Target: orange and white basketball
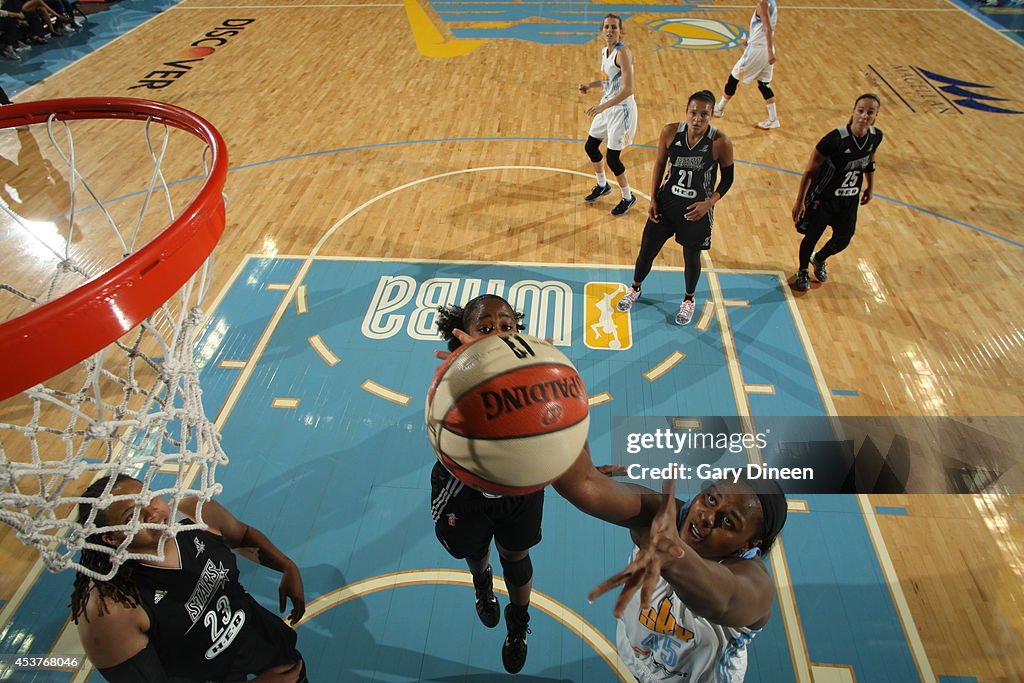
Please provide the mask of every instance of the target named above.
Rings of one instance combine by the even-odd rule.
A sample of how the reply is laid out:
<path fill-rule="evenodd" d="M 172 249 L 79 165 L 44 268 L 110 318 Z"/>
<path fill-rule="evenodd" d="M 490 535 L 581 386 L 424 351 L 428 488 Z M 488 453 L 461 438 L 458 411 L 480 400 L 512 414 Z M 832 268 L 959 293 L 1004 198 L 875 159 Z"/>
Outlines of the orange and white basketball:
<path fill-rule="evenodd" d="M 571 361 L 548 341 L 524 334 L 489 335 L 457 349 L 436 372 L 427 396 L 425 416 L 428 437 L 439 460 L 454 475 L 470 486 L 499 495 L 524 495 L 540 489 L 563 474 L 577 458 L 588 436 L 589 408 L 585 386 Z"/>

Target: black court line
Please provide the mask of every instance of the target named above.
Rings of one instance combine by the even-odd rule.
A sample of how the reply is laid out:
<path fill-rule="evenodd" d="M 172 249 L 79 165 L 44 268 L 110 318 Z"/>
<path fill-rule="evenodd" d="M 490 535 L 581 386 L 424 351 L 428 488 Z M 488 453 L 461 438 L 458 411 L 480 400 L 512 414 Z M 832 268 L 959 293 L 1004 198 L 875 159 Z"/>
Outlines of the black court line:
<path fill-rule="evenodd" d="M 872 65 L 868 64 L 868 66 L 875 75 L 904 103 L 911 112 L 917 113 L 914 109 L 903 97 Z"/>

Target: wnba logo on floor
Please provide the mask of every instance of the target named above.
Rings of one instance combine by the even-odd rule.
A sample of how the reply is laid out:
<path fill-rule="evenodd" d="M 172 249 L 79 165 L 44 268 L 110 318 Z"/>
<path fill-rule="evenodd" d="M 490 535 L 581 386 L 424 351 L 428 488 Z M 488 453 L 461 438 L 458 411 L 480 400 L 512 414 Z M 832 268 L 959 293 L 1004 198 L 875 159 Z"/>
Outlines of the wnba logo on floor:
<path fill-rule="evenodd" d="M 381 340 L 393 337 L 403 331 L 412 339 L 438 341 L 436 318 L 439 307 L 464 303 L 482 294 L 494 294 L 504 297 L 516 311 L 525 312 L 526 333 L 540 338 L 549 338 L 555 346 L 569 346 L 572 342 L 572 327 L 573 291 L 567 283 L 555 280 L 544 281 L 525 279 L 507 285 L 506 280 L 448 277 L 433 277 L 420 281 L 409 275 L 383 275 L 379 279 L 364 316 L 361 328 L 362 334 L 367 338 Z"/>
<path fill-rule="evenodd" d="M 216 49 L 227 44 L 229 38 L 236 36 L 247 26 L 255 21 L 255 19 L 229 19 L 221 22 L 219 26 L 209 31 L 185 49 L 178 53 L 177 58 L 163 63 L 161 68 L 153 70 L 128 89 L 130 90 L 139 88 L 152 89 L 160 89 L 168 87 L 187 73 L 200 62 L 215 53 Z"/>

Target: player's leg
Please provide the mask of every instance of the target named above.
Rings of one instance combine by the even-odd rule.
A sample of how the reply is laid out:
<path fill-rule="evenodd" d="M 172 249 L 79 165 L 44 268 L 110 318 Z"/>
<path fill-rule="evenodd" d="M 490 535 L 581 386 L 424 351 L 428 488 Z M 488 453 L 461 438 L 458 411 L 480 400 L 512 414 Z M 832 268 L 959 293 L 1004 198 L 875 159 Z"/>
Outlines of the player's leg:
<path fill-rule="evenodd" d="M 503 500 L 503 504 L 507 505 L 507 515 L 496 520 L 495 540 L 510 601 L 504 610 L 507 635 L 502 647 L 502 659 L 505 669 L 511 673 L 517 673 L 523 668 L 527 655 L 527 639 L 530 617 L 528 610 L 533 586 L 533 566 L 528 549 L 540 543 L 543 512 L 543 490 L 523 497 Z"/>
<path fill-rule="evenodd" d="M 740 66 L 740 62 L 738 61 L 728 79 L 724 87 L 724 94 L 715 106 L 713 111 L 714 117 L 719 118 L 723 117 L 725 109 L 729 101 L 735 94 L 740 80 L 736 74 Z"/>
<path fill-rule="evenodd" d="M 685 271 L 684 277 L 685 281 L 684 296 L 675 318 L 675 323 L 679 325 L 688 325 L 692 320 L 695 309 L 695 293 L 702 272 L 701 259 L 701 252 L 710 249 L 713 226 L 713 216 L 709 213 L 697 222 L 686 222 L 684 228 L 677 233 L 677 242 L 683 246 Z"/>
<path fill-rule="evenodd" d="M 828 275 L 825 263 L 827 259 L 844 250 L 848 247 L 855 232 L 857 212 L 855 208 L 853 211 L 835 218 L 833 222 L 833 232 L 832 236 L 821 249 L 811 255 L 809 262 L 813 266 L 815 277 L 821 282 L 827 281 Z"/>
<path fill-rule="evenodd" d="M 489 628 L 495 627 L 500 619 L 500 606 L 493 592 L 493 574 L 489 561 L 489 548 L 493 533 L 493 521 L 479 509 L 481 494 L 466 488 L 446 471 L 440 463 L 436 463 L 431 477 L 432 491 L 432 511 L 435 523 L 435 535 L 453 558 L 465 560 L 473 576 L 475 595 L 475 608 L 482 623 Z"/>
<path fill-rule="evenodd" d="M 653 266 L 654 261 L 669 238 L 676 233 L 671 220 L 663 209 L 661 221 L 656 223 L 650 219 L 646 222 L 634 269 L 633 283 L 617 304 L 617 310 L 624 312 L 629 310 L 640 296 L 642 283 L 649 274 Z"/>
<path fill-rule="evenodd" d="M 808 267 L 815 247 L 827 227 L 827 219 L 820 210 L 809 209 L 804 218 L 797 226 L 798 231 L 802 232 L 803 238 L 799 247 L 799 264 L 794 287 L 799 291 L 806 291 L 810 289 Z"/>
<path fill-rule="evenodd" d="M 771 78 L 773 65 L 769 65 L 765 73 L 761 74 L 762 78 L 758 79 L 758 88 L 762 95 L 766 104 L 768 116 L 766 120 L 758 123 L 758 126 L 763 129 L 771 129 L 780 127 L 780 123 L 777 116 L 776 103 L 776 97 L 771 85 Z"/>
<path fill-rule="evenodd" d="M 592 202 L 611 192 L 611 188 L 606 179 L 604 159 L 600 150 L 600 143 L 606 138 L 608 133 L 605 113 L 603 112 L 595 116 L 588 133 L 588 138 L 585 144 L 585 151 L 593 165 L 597 184 L 585 198 L 586 203 Z"/>
<path fill-rule="evenodd" d="M 608 116 L 607 166 L 615 176 L 621 191 L 621 199 L 617 206 L 611 210 L 611 215 L 618 216 L 624 215 L 637 200 L 632 193 L 627 179 L 625 166 L 622 162 L 620 156 L 622 151 L 631 144 L 636 128 L 636 105 L 628 105 L 618 106 L 604 113 Z"/>

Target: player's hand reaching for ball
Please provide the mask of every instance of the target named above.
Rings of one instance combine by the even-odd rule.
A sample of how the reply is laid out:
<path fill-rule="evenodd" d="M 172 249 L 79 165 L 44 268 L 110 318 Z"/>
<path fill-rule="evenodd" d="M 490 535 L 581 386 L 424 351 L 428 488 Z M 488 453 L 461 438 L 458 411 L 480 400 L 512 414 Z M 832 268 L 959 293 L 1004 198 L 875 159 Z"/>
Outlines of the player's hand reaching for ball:
<path fill-rule="evenodd" d="M 677 508 L 674 492 L 675 480 L 666 478 L 663 483 L 663 501 L 633 559 L 623 571 L 611 577 L 593 589 L 587 599 L 591 601 L 621 585 L 622 589 L 612 612 L 616 618 L 620 618 L 626 605 L 639 588 L 641 592 L 641 609 L 650 607 L 654 588 L 660 578 L 663 564 L 682 557 L 685 551 L 685 546 L 676 528 Z"/>

